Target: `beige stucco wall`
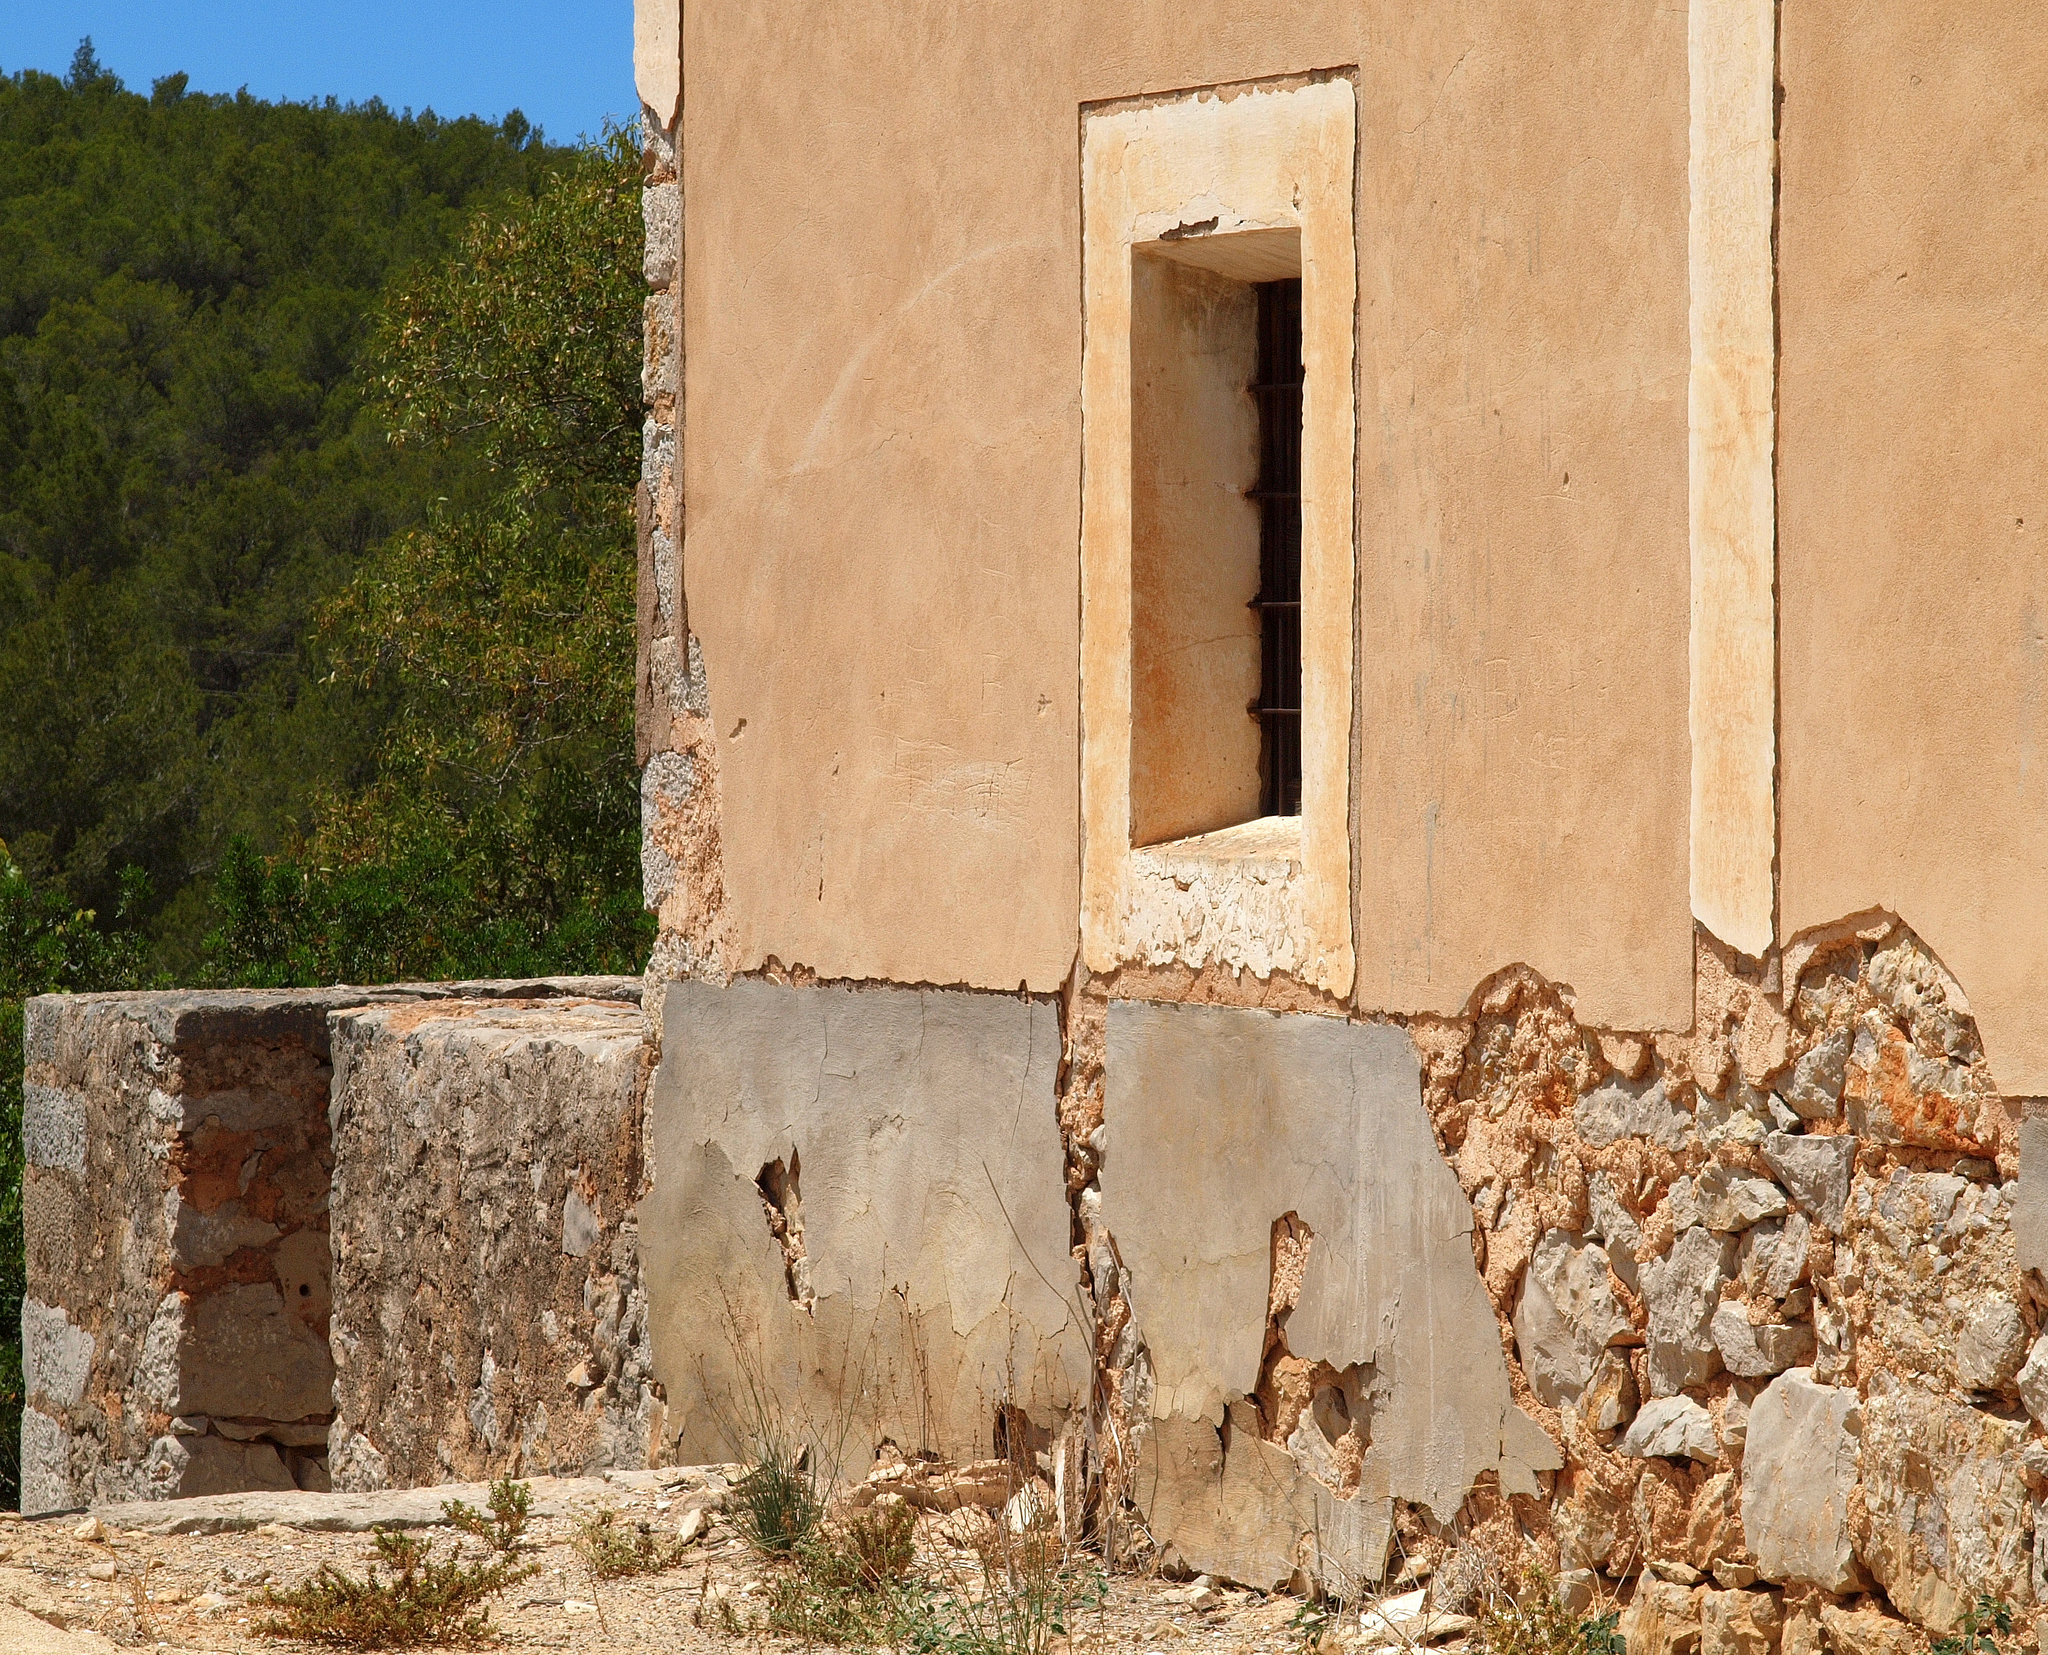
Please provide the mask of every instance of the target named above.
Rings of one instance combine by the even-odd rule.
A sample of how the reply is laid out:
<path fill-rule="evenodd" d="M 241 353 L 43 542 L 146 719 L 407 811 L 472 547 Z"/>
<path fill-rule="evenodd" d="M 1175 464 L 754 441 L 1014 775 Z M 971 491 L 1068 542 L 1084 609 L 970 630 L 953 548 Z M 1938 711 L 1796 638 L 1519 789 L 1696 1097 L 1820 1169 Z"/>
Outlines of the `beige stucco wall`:
<path fill-rule="evenodd" d="M 2048 469 L 2041 454 L 2048 415 L 2048 41 L 2037 5 L 2000 0 L 1957 15 L 1906 0 L 1842 7 L 1790 0 L 1782 22 L 1780 505 L 1781 932 L 1785 935 L 1876 905 L 1897 912 L 1934 948 L 1968 994 L 2002 1091 L 2048 1093 L 2048 625 Z"/>
<path fill-rule="evenodd" d="M 1077 755 L 1081 324 L 1078 112 L 1085 102 L 1359 64 L 1361 751 L 1353 767 L 1360 1003 L 1397 1010 L 1458 1006 L 1485 973 L 1519 959 L 1575 987 L 1589 1021 L 1681 1027 L 1691 1019 L 1686 854 L 1686 92 L 1684 15 L 1647 4 L 1289 4 L 760 7 L 706 0 L 684 14 L 684 577 L 717 731 L 729 968 L 774 957 L 836 975 L 1048 989 L 1075 958 L 1079 901 Z"/>
<path fill-rule="evenodd" d="M 1401 1012 L 1460 1007 L 1480 974 L 1520 960 L 1575 989 L 1581 1019 L 1606 1026 L 1685 1027 L 1692 1021 L 1687 829 L 1687 53 L 1684 7 L 1433 5 L 1387 21 L 1361 71 L 1361 676 L 1357 1000 Z"/>

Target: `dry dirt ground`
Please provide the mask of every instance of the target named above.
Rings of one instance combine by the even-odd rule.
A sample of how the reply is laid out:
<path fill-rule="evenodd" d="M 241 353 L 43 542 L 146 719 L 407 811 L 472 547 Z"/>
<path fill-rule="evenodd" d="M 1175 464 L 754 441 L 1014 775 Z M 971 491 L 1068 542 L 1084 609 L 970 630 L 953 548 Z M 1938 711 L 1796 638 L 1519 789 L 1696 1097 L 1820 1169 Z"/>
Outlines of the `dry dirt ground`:
<path fill-rule="evenodd" d="M 100 1538 L 79 1538 L 95 1526 L 80 1514 L 26 1521 L 0 1516 L 0 1651 L 7 1655 L 107 1655 L 118 1649 L 295 1655 L 322 1647 L 261 1634 L 263 1589 L 291 1587 L 327 1563 L 360 1577 L 374 1559 L 374 1537 L 365 1532 L 328 1532 L 277 1520 L 232 1532 L 168 1534 L 120 1523 L 146 1508 L 130 1507 L 104 1513 Z M 610 1481 L 534 1479 L 535 1505 L 521 1559 L 539 1570 L 495 1599 L 491 1618 L 498 1648 L 695 1655 L 715 1651 L 788 1652 L 814 1646 L 759 1630 L 771 1573 L 716 1512 L 677 1566 L 650 1576 L 596 1582 L 572 1543 L 579 1520 L 602 1507 L 671 1534 L 695 1504 L 688 1491 L 644 1473 Z M 1071 1655 L 1113 1651 L 1232 1652 L 1297 1655 L 1306 1648 L 1294 1600 L 1124 1572 L 1107 1576 L 1105 1600 L 1074 1619 Z M 967 1580 L 974 1571 L 974 1556 L 920 1530 L 919 1567 Z M 486 1548 L 441 1524 L 416 1530 L 443 1555 L 454 1544 L 479 1561 Z M 432 1492 L 478 1499 L 474 1488 Z M 317 1506 L 322 1496 L 295 1496 L 299 1506 Z"/>

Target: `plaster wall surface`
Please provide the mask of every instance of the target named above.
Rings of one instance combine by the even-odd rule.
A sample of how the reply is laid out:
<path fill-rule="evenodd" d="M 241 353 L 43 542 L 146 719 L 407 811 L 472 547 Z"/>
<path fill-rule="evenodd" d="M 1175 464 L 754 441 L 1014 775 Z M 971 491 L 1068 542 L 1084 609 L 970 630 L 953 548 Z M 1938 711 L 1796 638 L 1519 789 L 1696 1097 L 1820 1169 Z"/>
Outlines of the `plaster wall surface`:
<path fill-rule="evenodd" d="M 664 1387 L 682 1461 L 731 1458 L 744 1445 L 752 1387 L 778 1398 L 791 1430 L 816 1434 L 820 1454 L 856 1453 L 855 1474 L 882 1438 L 968 1460 L 989 1454 L 998 1408 L 1012 1405 L 1047 1430 L 1088 1396 L 1087 1335 L 1080 1317 L 1055 1092 L 1061 1046 L 1055 1009 L 1046 1001 L 953 991 L 784 985 L 752 978 L 723 987 L 687 980 L 665 990 L 663 1055 L 649 1098 L 650 1193 L 640 1207 L 655 1375 Z"/>
<path fill-rule="evenodd" d="M 2048 487 L 2039 438 L 2048 414 L 2048 172 L 2040 163 L 2048 128 L 2048 42 L 2037 7 L 2005 0 L 1958 15 L 1900 0 L 1841 7 L 1791 0 L 1782 16 L 1780 486 L 1781 935 L 1876 907 L 1905 917 L 1967 990 L 2001 1091 L 2048 1093 L 2048 952 L 2036 945 L 2048 917 Z"/>
<path fill-rule="evenodd" d="M 1448 1010 L 1491 970 L 1518 958 L 1569 984 L 1601 1024 L 1681 1028 L 1690 1019 L 1686 719 L 1686 45 L 1684 15 L 1648 5 L 1368 4 L 866 8 L 834 3 L 765 10 L 716 0 L 683 17 L 682 576 L 717 743 L 727 970 L 798 961 L 824 975 L 1049 990 L 1069 971 L 1077 943 L 1078 542 L 1081 480 L 1079 109 L 1089 103 L 1357 65 L 1360 735 L 1352 766 L 1359 1003 L 1375 1010 Z"/>

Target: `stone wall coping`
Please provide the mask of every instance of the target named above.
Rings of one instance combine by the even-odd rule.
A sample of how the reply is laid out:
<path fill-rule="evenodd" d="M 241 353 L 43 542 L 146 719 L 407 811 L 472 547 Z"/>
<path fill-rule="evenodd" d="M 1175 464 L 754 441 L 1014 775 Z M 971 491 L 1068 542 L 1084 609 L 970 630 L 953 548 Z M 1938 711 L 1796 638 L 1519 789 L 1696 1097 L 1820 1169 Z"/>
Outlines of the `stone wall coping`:
<path fill-rule="evenodd" d="M 266 990 L 178 989 L 42 995 L 27 1001 L 27 1014 L 32 1023 L 47 1017 L 127 1017 L 144 1024 L 154 1038 L 170 1046 L 308 1035 L 324 1044 L 327 1014 L 382 1003 L 445 999 L 522 999 L 573 998 L 639 1003 L 643 980 L 633 976 L 554 976 L 529 979 L 484 979 Z"/>
<path fill-rule="evenodd" d="M 479 1509 L 488 1505 L 489 1484 L 459 1483 L 428 1487 L 363 1493 L 321 1493 L 302 1491 L 264 1491 L 94 1505 L 90 1510 L 110 1528 L 157 1534 L 210 1534 L 249 1530 L 270 1523 L 316 1532 L 364 1532 L 376 1527 L 430 1527 L 445 1522 L 444 1503 L 459 1500 Z M 564 1478 L 540 1476 L 525 1479 L 533 1497 L 532 1516 L 552 1518 L 577 1505 L 617 1497 L 619 1490 L 701 1493 L 698 1503 L 716 1508 L 745 1468 L 731 1465 L 678 1467 Z"/>

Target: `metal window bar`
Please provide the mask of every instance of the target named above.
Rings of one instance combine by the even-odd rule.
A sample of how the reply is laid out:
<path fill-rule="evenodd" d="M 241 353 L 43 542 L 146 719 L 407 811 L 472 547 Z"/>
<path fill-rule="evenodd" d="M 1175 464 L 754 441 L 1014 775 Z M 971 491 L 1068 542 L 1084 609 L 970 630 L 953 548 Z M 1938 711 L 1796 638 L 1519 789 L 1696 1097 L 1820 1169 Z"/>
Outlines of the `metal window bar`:
<path fill-rule="evenodd" d="M 1251 605 L 1261 617 L 1261 688 L 1249 711 L 1261 729 L 1261 814 L 1299 815 L 1301 807 L 1301 549 L 1300 454 L 1304 373 L 1301 340 L 1301 281 L 1297 278 L 1257 284 L 1258 371 L 1250 390 L 1259 410 L 1260 475 L 1246 495 L 1259 503 L 1261 514 L 1261 574 L 1259 590 Z"/>

